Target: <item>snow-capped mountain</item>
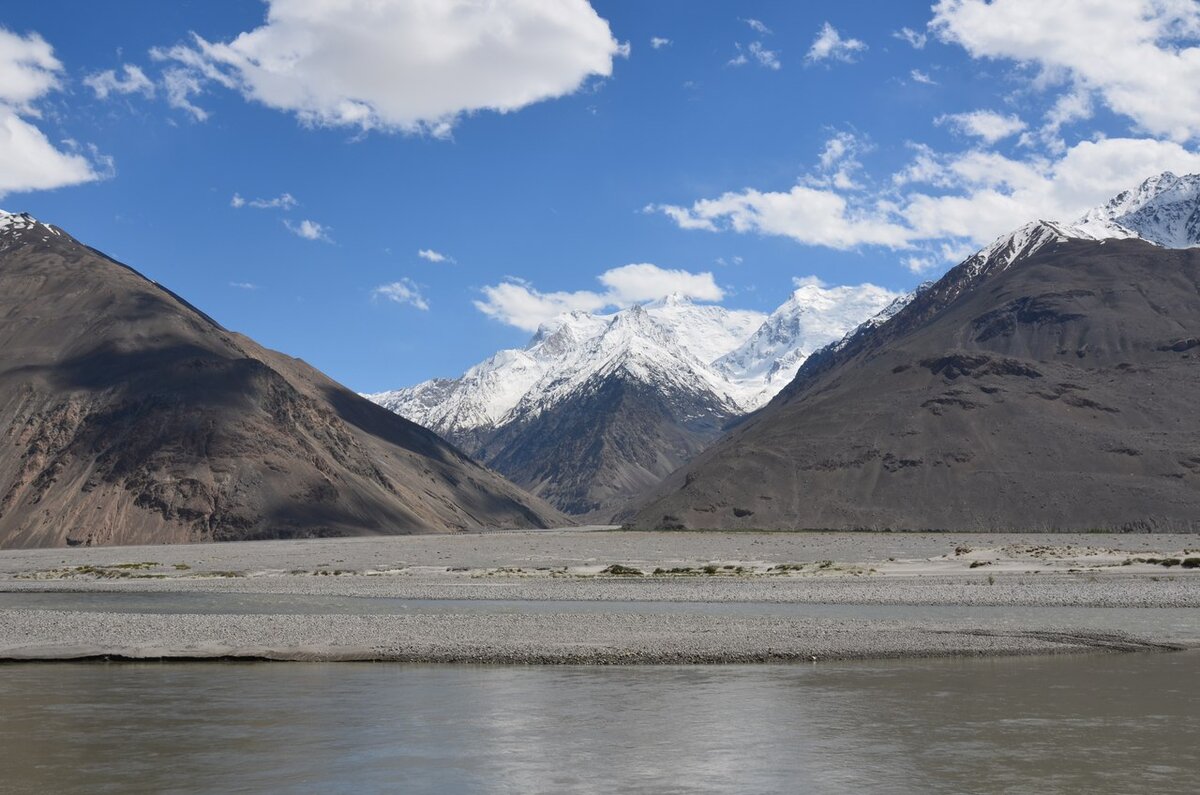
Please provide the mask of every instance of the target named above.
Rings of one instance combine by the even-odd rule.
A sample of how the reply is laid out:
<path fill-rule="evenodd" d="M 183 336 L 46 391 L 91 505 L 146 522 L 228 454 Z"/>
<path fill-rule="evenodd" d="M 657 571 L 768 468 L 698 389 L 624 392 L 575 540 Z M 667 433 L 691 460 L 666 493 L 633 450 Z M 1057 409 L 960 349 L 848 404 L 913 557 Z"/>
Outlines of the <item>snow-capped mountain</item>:
<path fill-rule="evenodd" d="M 764 406 L 783 390 L 830 366 L 912 304 L 905 316 L 935 313 L 983 279 L 1048 246 L 1071 239 L 1137 238 L 1174 248 L 1200 245 L 1200 177 L 1163 173 L 1071 222 L 1035 221 L 1001 237 L 961 263 L 934 286 L 924 285 L 906 296 L 871 285 L 829 288 L 815 281 L 798 281 L 794 294 L 769 316 L 692 302 L 677 296 L 610 314 L 572 313 L 542 326 L 524 349 L 501 351 L 457 379 L 437 379 L 412 387 L 366 397 L 451 439 L 468 452 L 569 513 L 604 518 L 630 498 L 690 459 L 714 439 L 728 422 Z"/>
<path fill-rule="evenodd" d="M 797 373 L 797 378 L 779 391 L 792 393 L 864 345 L 871 345 L 878 338 L 875 329 L 908 307 L 903 325 L 911 324 L 936 313 L 985 279 L 1009 268 L 1014 262 L 1026 258 L 1051 245 L 1072 240 L 1140 239 L 1164 248 L 1188 248 L 1200 246 L 1200 175 L 1177 176 L 1167 171 L 1147 179 L 1136 188 L 1121 193 L 1105 204 L 1090 210 L 1073 222 L 1034 221 L 998 238 L 952 269 L 936 283 L 926 283 L 838 341 L 814 352 Z"/>
<path fill-rule="evenodd" d="M 800 280 L 791 297 L 768 317 L 746 341 L 714 362 L 714 366 L 742 390 L 742 407 L 748 410 L 757 409 L 767 402 L 794 377 L 801 364 L 813 352 L 873 318 L 903 297 L 897 293 L 872 285 L 825 287 L 815 280 Z"/>
<path fill-rule="evenodd" d="M 1106 204 L 1090 211 L 1070 225 L 1075 237 L 1089 237 L 1093 239 L 1138 237 L 1168 248 L 1188 248 L 1200 245 L 1200 175 L 1195 174 L 1178 177 L 1168 171 L 1145 180 L 1137 189 L 1123 192 Z"/>
<path fill-rule="evenodd" d="M 407 388 L 367 396 L 375 402 L 450 437 L 528 417 L 550 408 L 592 377 L 623 369 L 634 377 L 654 383 L 710 393 L 733 414 L 756 410 L 784 385 L 808 353 L 840 337 L 896 300 L 900 294 L 872 285 L 826 287 L 811 280 L 800 284 L 787 301 L 770 315 L 693 302 L 678 295 L 609 314 L 568 313 L 542 325 L 525 348 L 501 351 L 455 379 L 436 379 Z"/>
<path fill-rule="evenodd" d="M 1168 171 L 1147 179 L 1135 189 L 1124 191 L 1105 204 L 1088 211 L 1073 222 L 1033 221 L 999 238 L 964 261 L 958 287 L 963 288 L 988 273 L 1006 268 L 1016 260 L 1030 255 L 1050 244 L 1072 239 L 1096 240 L 1137 238 L 1167 248 L 1187 248 L 1200 246 L 1200 174 L 1178 177 Z"/>
<path fill-rule="evenodd" d="M 457 379 L 436 379 L 408 388 L 366 397 L 451 439 L 473 455 L 573 513 L 599 515 L 654 482 L 698 452 L 730 421 L 762 406 L 791 379 L 807 354 L 837 339 L 896 300 L 899 294 L 875 286 L 829 287 L 804 281 L 772 315 L 695 303 L 678 295 L 608 314 L 570 313 L 543 325 L 523 349 L 500 351 Z M 574 437 L 588 438 L 595 450 L 579 450 Z M 579 415 L 587 419 L 581 426 L 573 424 Z"/>

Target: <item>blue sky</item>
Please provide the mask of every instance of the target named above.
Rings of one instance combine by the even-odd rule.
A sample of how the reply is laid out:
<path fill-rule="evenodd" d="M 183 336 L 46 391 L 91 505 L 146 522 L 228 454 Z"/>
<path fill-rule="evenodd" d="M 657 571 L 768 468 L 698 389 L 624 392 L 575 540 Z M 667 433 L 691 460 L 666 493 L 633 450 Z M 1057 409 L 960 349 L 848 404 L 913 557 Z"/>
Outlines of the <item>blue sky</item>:
<path fill-rule="evenodd" d="M 939 274 L 972 249 L 1029 219 L 1069 216 L 1160 170 L 1200 171 L 1195 139 L 1200 132 L 1200 5 L 1190 0 L 995 0 L 783 2 L 515 0 L 490 6 L 393 0 L 372 19 L 365 0 L 3 2 L 0 24 L 0 206 L 54 223 L 182 294 L 230 328 L 310 362 L 355 389 L 373 391 L 455 374 L 500 348 L 523 344 L 538 321 L 554 311 L 621 306 L 676 289 L 732 307 L 769 311 L 784 301 L 798 276 L 903 289 Z"/>

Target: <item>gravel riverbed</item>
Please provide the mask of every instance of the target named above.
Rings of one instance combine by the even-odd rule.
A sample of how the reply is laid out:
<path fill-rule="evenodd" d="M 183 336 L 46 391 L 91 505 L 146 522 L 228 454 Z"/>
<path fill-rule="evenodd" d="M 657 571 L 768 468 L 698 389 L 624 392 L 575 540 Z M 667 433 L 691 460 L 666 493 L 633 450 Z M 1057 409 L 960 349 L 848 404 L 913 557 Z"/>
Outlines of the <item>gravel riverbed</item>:
<path fill-rule="evenodd" d="M 716 663 L 1177 649 L 1200 642 L 1200 619 L 1178 608 L 1200 608 L 1200 568 L 1185 568 L 1185 560 L 1200 557 L 1200 537 L 1161 535 L 985 535 L 838 533 L 645 533 L 566 530 L 562 531 L 148 547 L 0 551 L 0 659 L 150 658 L 154 659 L 241 657 L 302 660 L 384 660 L 497 663 Z M 862 618 L 865 605 L 913 606 L 913 610 Z M 113 610 L 121 593 L 155 609 Z M 962 608 L 956 613 L 921 611 L 919 605 Z M 202 611 L 189 605 L 203 594 L 212 597 Z M 1170 622 L 1149 620 L 1172 609 Z M 269 607 L 291 599 L 287 611 Z M 28 595 L 43 594 L 31 608 Z"/>

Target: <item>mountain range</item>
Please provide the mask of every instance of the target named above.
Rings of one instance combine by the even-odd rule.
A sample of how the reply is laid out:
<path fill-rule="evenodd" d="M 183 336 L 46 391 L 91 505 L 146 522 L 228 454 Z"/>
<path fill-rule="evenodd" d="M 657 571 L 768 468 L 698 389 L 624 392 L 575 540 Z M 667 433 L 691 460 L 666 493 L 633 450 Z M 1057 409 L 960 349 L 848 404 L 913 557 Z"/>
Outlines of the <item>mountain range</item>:
<path fill-rule="evenodd" d="M 904 296 L 873 285 L 827 287 L 814 280 L 802 280 L 786 302 L 769 315 L 692 302 L 678 295 L 608 314 L 569 313 L 543 325 L 523 349 L 503 350 L 454 379 L 435 379 L 410 388 L 366 396 L 377 403 L 438 432 L 491 467 L 570 514 L 603 521 L 686 462 L 720 435 L 728 424 L 765 404 L 792 379 L 809 353 L 841 337 L 867 319 L 903 304 Z"/>
<path fill-rule="evenodd" d="M 229 331 L 173 293 L 56 228 L 24 214 L 0 213 L 0 547 L 150 543 L 562 525 L 566 520 L 559 512 L 478 464 L 433 433 L 369 402 L 297 359 L 263 348 L 248 338 Z"/>
<path fill-rule="evenodd" d="M 810 355 L 827 345 L 847 345 L 850 332 L 876 329 L 901 311 L 920 290 L 901 295 L 872 285 L 830 288 L 812 280 L 800 280 L 790 298 L 770 316 L 692 303 L 678 296 L 608 314 L 572 313 L 543 326 L 524 349 L 502 351 L 455 379 L 441 379 L 365 397 L 445 436 L 472 455 L 569 514 L 605 521 L 671 472 L 688 462 L 740 419 L 762 408 L 790 383 Z M 1185 247 L 1200 236 L 1200 179 L 1163 173 L 1069 223 L 1037 221 L 999 239 L 962 263 L 955 289 L 964 291 L 984 270 L 1000 268 L 1060 239 L 1141 239 L 1166 247 Z"/>
<path fill-rule="evenodd" d="M 1005 235 L 921 290 L 888 321 L 868 325 L 807 359 L 792 382 L 766 407 L 663 482 L 627 516 L 635 527 L 1023 530 L 1200 530 L 1200 415 L 1195 406 L 1200 370 L 1200 176 L 1158 175 L 1069 224 L 1039 221 Z"/>

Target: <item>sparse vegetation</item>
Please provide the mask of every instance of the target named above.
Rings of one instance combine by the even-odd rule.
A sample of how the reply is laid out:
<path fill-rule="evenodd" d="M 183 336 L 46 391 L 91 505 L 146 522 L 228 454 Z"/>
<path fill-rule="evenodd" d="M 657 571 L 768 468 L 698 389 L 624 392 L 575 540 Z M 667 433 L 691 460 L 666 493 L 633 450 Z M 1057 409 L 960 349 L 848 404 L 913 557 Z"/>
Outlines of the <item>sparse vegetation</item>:
<path fill-rule="evenodd" d="M 599 574 L 611 576 L 644 576 L 644 572 L 639 569 L 619 564 L 612 564 L 601 571 Z"/>

